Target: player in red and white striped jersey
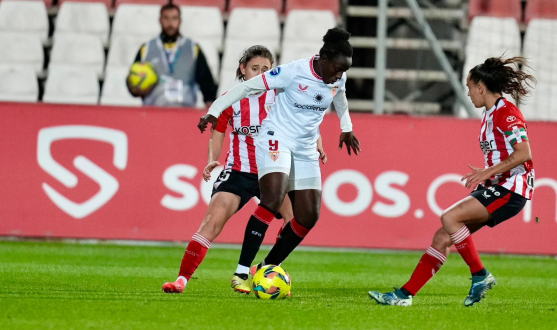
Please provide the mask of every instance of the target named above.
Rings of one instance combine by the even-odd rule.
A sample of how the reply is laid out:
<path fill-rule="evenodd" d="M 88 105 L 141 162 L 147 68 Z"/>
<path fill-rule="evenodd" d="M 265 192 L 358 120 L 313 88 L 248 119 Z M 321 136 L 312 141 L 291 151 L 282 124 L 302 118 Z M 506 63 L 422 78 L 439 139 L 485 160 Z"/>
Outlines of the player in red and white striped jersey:
<path fill-rule="evenodd" d="M 528 93 L 526 86 L 535 81 L 534 77 L 516 69 L 519 63 L 527 67 L 526 59 L 519 57 L 505 60 L 501 58 L 491 58 L 471 69 L 467 78 L 468 93 L 475 107 L 480 108 L 485 107 L 482 117 L 479 139 L 480 145 L 485 157 L 485 168 L 478 168 L 468 165 L 473 170 L 461 179 L 466 181 L 465 187 L 475 189 L 471 194 L 446 210 L 441 217 L 442 227 L 435 233 L 432 244 L 422 257 L 410 279 L 402 288 L 389 293 L 369 292 L 371 298 L 384 305 L 411 306 L 412 298 L 439 270 L 444 263 L 453 244 L 469 267 L 472 274 L 472 287 L 463 305 L 471 306 L 485 297 L 486 292 L 498 283 L 492 274 L 484 268 L 471 235 L 485 226 L 494 227 L 518 214 L 533 194 L 535 174 L 525 120 L 519 109 L 503 97 L 503 93 L 510 94 L 517 100 Z"/>
<path fill-rule="evenodd" d="M 182 293 L 187 283 L 205 256 L 212 242 L 220 233 L 227 221 L 253 197 L 259 197 L 258 173 L 255 156 L 254 136 L 256 137 L 263 121 L 275 100 L 275 90 L 268 90 L 245 98 L 235 103 L 224 111 L 218 119 L 218 123 L 210 138 L 208 163 L 202 174 L 206 181 L 210 180 L 212 171 L 219 165 L 218 159 L 221 153 L 227 127 L 231 125 L 230 140 L 230 147 L 224 168 L 214 184 L 212 196 L 207 212 L 198 232 L 194 234 L 185 252 L 180 269 L 178 279 L 174 282 L 168 282 L 163 285 L 163 291 L 167 293 Z M 235 292 L 250 293 L 251 289 L 247 282 L 249 268 L 258 251 L 270 222 L 261 220 L 261 223 L 249 224 L 246 230 L 238 267 L 231 282 Z M 243 53 L 237 72 L 237 79 L 248 80 L 270 69 L 273 63 L 273 54 L 264 46 L 252 46 Z M 279 211 L 286 223 L 294 217 L 290 200 L 287 195 Z M 326 157 L 319 139 L 318 148 L 322 162 L 326 162 Z"/>

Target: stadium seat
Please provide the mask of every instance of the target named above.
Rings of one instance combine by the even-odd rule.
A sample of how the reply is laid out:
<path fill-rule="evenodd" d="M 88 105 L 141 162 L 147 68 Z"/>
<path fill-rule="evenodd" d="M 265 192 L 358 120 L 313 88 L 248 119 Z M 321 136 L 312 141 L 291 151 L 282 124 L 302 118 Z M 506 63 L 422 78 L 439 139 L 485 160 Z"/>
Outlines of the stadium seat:
<path fill-rule="evenodd" d="M 104 55 L 104 48 L 99 38 L 92 35 L 68 34 L 60 34 L 56 36 L 50 57 L 50 64 L 72 66 L 83 68 L 91 68 L 100 76 L 103 72 L 105 56 Z"/>
<path fill-rule="evenodd" d="M 96 72 L 92 69 L 88 68 L 81 68 L 52 65 L 49 68 L 49 73 L 45 87 L 45 93 L 43 97 L 43 102 L 48 103 L 75 104 L 97 104 L 99 97 L 99 83 Z"/>
<path fill-rule="evenodd" d="M 526 119 L 545 120 L 557 121 L 557 40 L 555 37 L 557 34 L 557 20 L 536 19 L 532 19 L 527 28 L 524 41 L 523 55 L 529 62 L 531 69 L 525 70 L 535 76 L 537 81 L 535 88 L 531 90 L 531 95 L 521 102 L 521 109 Z"/>
<path fill-rule="evenodd" d="M 41 41 L 38 35 L 34 34 L 0 32 L 0 63 L 14 67 L 30 67 L 37 73 L 41 72 L 43 68 L 44 54 Z"/>
<path fill-rule="evenodd" d="M 218 96 L 222 95 L 225 93 L 235 85 L 239 83 L 239 82 L 236 78 L 236 71 L 237 67 L 235 68 L 229 68 L 225 69 L 223 68 L 220 73 L 219 84 L 218 88 L 217 93 Z"/>
<path fill-rule="evenodd" d="M 225 11 L 226 4 L 226 0 L 174 0 L 173 3 L 178 6 L 198 6 L 213 7 L 217 7 L 221 12 Z M 168 0 L 116 0 L 115 7 L 117 7 L 121 4 L 127 3 L 128 4 L 149 4 L 164 5 L 168 3 Z"/>
<path fill-rule="evenodd" d="M 77 3 L 75 2 L 82 3 L 100 3 L 105 4 L 107 8 L 112 8 L 113 1 L 111 0 L 58 0 L 58 7 L 67 2 Z"/>
<path fill-rule="evenodd" d="M 535 18 L 544 19 L 557 19 L 557 2 L 554 0 L 529 0 L 526 5 L 525 14 L 525 22 L 528 24 L 531 20 Z"/>
<path fill-rule="evenodd" d="M 321 41 L 327 30 L 336 26 L 336 19 L 331 11 L 315 10 L 292 10 L 287 16 L 285 20 L 283 42 L 292 41 L 300 42 L 301 41 L 307 41 L 312 42 Z"/>
<path fill-rule="evenodd" d="M 204 54 L 208 65 L 210 69 L 213 76 L 214 80 L 218 82 L 220 62 L 218 49 L 216 47 L 213 42 L 205 40 L 198 42 L 198 43 Z"/>
<path fill-rule="evenodd" d="M 278 14 L 274 9 L 258 9 L 236 8 L 231 13 L 228 21 L 225 44 L 226 48 L 230 43 L 247 41 L 253 43 L 258 42 L 268 47 L 274 52 L 278 51 L 280 36 L 280 26 Z"/>
<path fill-rule="evenodd" d="M 56 20 L 56 26 L 55 33 L 56 35 L 68 33 L 73 33 L 86 34 L 98 36 L 103 44 L 107 43 L 110 28 L 108 11 L 107 6 L 103 3 L 90 3 L 65 1 L 60 8 Z"/>
<path fill-rule="evenodd" d="M 471 21 L 477 16 L 502 17 L 512 17 L 519 23 L 522 19 L 522 13 L 521 0 L 470 0 L 469 11 L 469 21 Z"/>
<path fill-rule="evenodd" d="M 100 101 L 100 105 L 125 106 L 142 106 L 142 100 L 138 97 L 134 97 L 130 94 L 126 84 L 126 79 L 129 72 L 129 68 L 115 68 L 107 68 L 106 75 L 102 90 L 102 95 Z"/>
<path fill-rule="evenodd" d="M 53 6 L 53 4 L 54 0 L 11 0 L 14 1 L 34 1 L 43 2 L 48 10 L 49 9 Z M 59 0 L 58 2 L 59 4 L 61 0 Z M 1 3 L 3 1 L 1 0 L 0 0 Z"/>
<path fill-rule="evenodd" d="M 285 41 L 281 50 L 280 63 L 281 64 L 289 63 L 295 60 L 306 58 L 310 57 L 319 53 L 320 48 L 323 46 L 323 42 L 289 42 Z"/>
<path fill-rule="evenodd" d="M 237 69 L 240 58 L 245 50 L 250 47 L 254 45 L 262 45 L 267 47 L 272 52 L 275 57 L 275 63 L 276 61 L 276 53 L 273 49 L 271 44 L 265 39 L 260 40 L 228 40 L 225 44 L 225 49 L 223 55 L 221 66 L 221 70 L 229 69 L 234 71 Z"/>
<path fill-rule="evenodd" d="M 338 16 L 340 11 L 340 0 L 286 0 L 285 13 L 288 15 L 290 11 L 298 9 L 307 10 L 328 10 L 333 12 L 335 16 Z"/>
<path fill-rule="evenodd" d="M 519 27 L 517 21 L 513 18 L 482 17 L 478 16 L 472 20 L 465 49 L 465 62 L 462 75 L 464 88 L 467 95 L 466 79 L 469 72 L 473 67 L 484 62 L 488 57 L 498 57 L 503 55 L 506 57 L 511 57 L 520 55 L 521 45 L 521 40 Z M 461 117 L 467 117 L 465 110 L 461 108 L 459 114 Z M 512 102 L 514 101 L 510 96 L 506 95 L 507 99 Z M 471 101 L 467 97 L 467 100 L 471 105 Z M 477 114 L 479 117 L 480 113 L 478 110 Z"/>
<path fill-rule="evenodd" d="M 187 36 L 198 42 L 212 42 L 219 51 L 222 49 L 224 30 L 223 18 L 220 10 L 215 7 L 189 6 L 182 6 L 181 9 L 182 22 L 180 28 L 181 35 Z"/>
<path fill-rule="evenodd" d="M 111 45 L 108 53 L 107 68 L 112 67 L 124 67 L 129 69 L 133 63 L 136 56 L 142 45 L 146 42 L 145 38 L 132 36 L 120 35 L 112 36 Z"/>
<path fill-rule="evenodd" d="M 21 1 L 5 0 L 0 3 L 0 32 L 16 32 L 37 34 L 40 38 L 43 44 L 47 43 L 48 37 L 49 25 L 47 12 L 45 4 L 43 1 Z"/>
<path fill-rule="evenodd" d="M 231 12 L 236 8 L 265 8 L 272 9 L 276 10 L 279 15 L 283 12 L 283 0 L 229 0 L 228 11 Z"/>
<path fill-rule="evenodd" d="M 117 8 L 112 27 L 112 36 L 122 35 L 145 38 L 144 43 L 162 33 L 159 21 L 160 13 L 160 6 L 156 5 L 142 5 L 122 4 Z"/>
<path fill-rule="evenodd" d="M 11 66 L 0 65 L 0 75 L 2 78 L 0 81 L 0 101 L 25 102 L 37 102 L 39 94 L 38 81 L 34 69 L 30 67 L 20 67 L 16 68 Z"/>

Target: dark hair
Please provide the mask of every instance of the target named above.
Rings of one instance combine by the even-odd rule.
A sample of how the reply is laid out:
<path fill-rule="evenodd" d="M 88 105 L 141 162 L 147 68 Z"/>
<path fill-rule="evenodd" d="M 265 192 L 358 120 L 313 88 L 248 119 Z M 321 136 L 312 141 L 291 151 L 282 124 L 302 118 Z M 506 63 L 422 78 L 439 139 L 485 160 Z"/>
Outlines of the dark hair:
<path fill-rule="evenodd" d="M 502 56 L 489 58 L 482 64 L 476 66 L 470 70 L 470 78 L 476 85 L 480 81 L 484 83 L 488 90 L 494 93 L 503 93 L 510 94 L 518 103 L 522 97 L 526 96 L 529 92 L 526 86 L 531 87 L 536 83 L 536 79 L 531 75 L 524 72 L 518 68 L 519 64 L 525 67 L 529 67 L 525 58 L 521 57 L 513 57 L 505 60 Z"/>
<path fill-rule="evenodd" d="M 336 28 L 329 29 L 323 38 L 324 45 L 319 52 L 320 56 L 325 57 L 329 59 L 333 59 L 337 58 L 341 55 L 348 57 L 352 57 L 353 53 L 352 47 L 348 41 L 351 35 L 350 33 L 343 29 L 339 27 L 334 27 Z"/>
<path fill-rule="evenodd" d="M 180 16 L 181 16 L 181 12 L 180 8 L 176 5 L 174 4 L 172 0 L 170 0 L 167 4 L 163 5 L 160 10 L 160 14 L 162 17 L 163 12 L 167 10 L 177 10 Z"/>
<path fill-rule="evenodd" d="M 254 45 L 244 50 L 244 51 L 239 61 L 239 65 L 236 71 L 236 75 L 237 79 L 241 81 L 245 80 L 245 75 L 241 71 L 240 66 L 243 64 L 245 67 L 249 61 L 256 57 L 261 57 L 269 59 L 272 66 L 274 62 L 274 56 L 267 47 L 259 45 Z"/>

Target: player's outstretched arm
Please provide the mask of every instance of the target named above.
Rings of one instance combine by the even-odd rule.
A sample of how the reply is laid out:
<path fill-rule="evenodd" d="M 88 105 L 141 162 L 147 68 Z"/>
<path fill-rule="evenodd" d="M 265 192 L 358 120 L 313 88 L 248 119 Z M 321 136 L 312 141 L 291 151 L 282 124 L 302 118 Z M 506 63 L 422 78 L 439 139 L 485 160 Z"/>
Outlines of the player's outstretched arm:
<path fill-rule="evenodd" d="M 265 83 L 264 84 L 262 74 L 247 81 L 245 81 L 235 86 L 226 93 L 213 102 L 207 114 L 202 117 L 197 125 L 201 132 L 203 133 L 210 122 L 213 130 L 217 122 L 217 119 L 222 112 L 236 102 L 250 95 L 267 90 Z"/>

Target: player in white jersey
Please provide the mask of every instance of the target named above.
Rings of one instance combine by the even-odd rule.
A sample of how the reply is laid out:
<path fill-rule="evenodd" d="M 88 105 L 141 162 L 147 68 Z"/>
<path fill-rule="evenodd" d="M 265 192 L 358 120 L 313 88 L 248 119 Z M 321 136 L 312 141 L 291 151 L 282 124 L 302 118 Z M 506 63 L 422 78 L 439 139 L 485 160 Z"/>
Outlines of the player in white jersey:
<path fill-rule="evenodd" d="M 510 94 L 517 100 L 528 93 L 526 86 L 535 81 L 534 77 L 516 69 L 519 65 L 528 66 L 524 58 L 516 57 L 505 60 L 501 58 L 491 58 L 471 69 L 467 78 L 468 94 L 476 108 L 485 107 L 479 139 L 485 159 L 485 168 L 478 168 L 468 165 L 473 170 L 461 179 L 466 181 L 465 187 L 475 189 L 471 194 L 446 210 L 441 217 L 442 227 L 435 234 L 431 245 L 424 254 L 408 282 L 401 288 L 389 293 L 369 292 L 370 297 L 379 303 L 386 305 L 411 306 L 412 299 L 444 264 L 453 244 L 469 267 L 472 274 L 472 287 L 463 305 L 471 306 L 484 298 L 487 291 L 497 283 L 493 275 L 484 268 L 471 235 L 485 226 L 493 227 L 517 215 L 532 196 L 534 188 L 534 171 L 526 124 L 520 110 L 513 104 L 502 97 L 503 93 Z"/>
<path fill-rule="evenodd" d="M 256 141 L 261 202 L 249 221 L 270 221 L 280 209 L 286 191 L 289 195 L 293 206 L 294 217 L 284 228 L 277 242 L 262 264 L 280 264 L 303 239 L 318 220 L 321 202 L 321 176 L 316 148 L 320 125 L 327 108 L 333 103 L 341 122 L 340 148 L 346 143 L 349 154 L 360 151 L 359 143 L 353 133 L 345 92 L 346 74 L 352 63 L 352 48 L 348 40 L 351 34 L 339 28 L 329 29 L 323 39 L 324 44 L 320 51 L 320 55 L 282 65 L 235 87 L 214 102 L 207 115 L 202 117 L 198 126 L 203 133 L 209 122 L 214 125 L 218 116 L 231 104 L 251 94 L 274 89 L 278 90 L 277 100 L 268 116 L 263 122 L 260 133 Z"/>
<path fill-rule="evenodd" d="M 194 234 L 184 255 L 177 281 L 165 283 L 162 291 L 169 293 L 182 293 L 188 281 L 204 258 L 211 243 L 219 234 L 230 217 L 243 207 L 253 197 L 259 197 L 259 192 L 254 140 L 260 129 L 261 122 L 267 115 L 267 111 L 275 101 L 275 90 L 270 90 L 258 93 L 236 102 L 225 110 L 212 134 L 209 144 L 209 155 L 207 165 L 203 172 L 203 177 L 207 182 L 211 177 L 211 172 L 221 164 L 217 161 L 220 156 L 227 126 L 231 125 L 230 139 L 231 143 L 225 166 L 214 185 L 212 196 L 204 219 L 198 232 Z M 262 242 L 265 232 L 260 230 L 256 235 L 251 235 L 253 228 L 248 228 L 246 233 L 238 267 L 231 283 L 236 292 L 249 293 L 251 289 L 247 282 L 249 268 Z M 266 47 L 256 45 L 247 49 L 240 60 L 236 75 L 239 80 L 248 80 L 270 69 L 273 63 L 273 55 Z M 286 222 L 293 217 L 291 203 L 286 197 L 279 212 Z M 319 152 L 323 161 L 327 160 L 321 146 Z"/>

